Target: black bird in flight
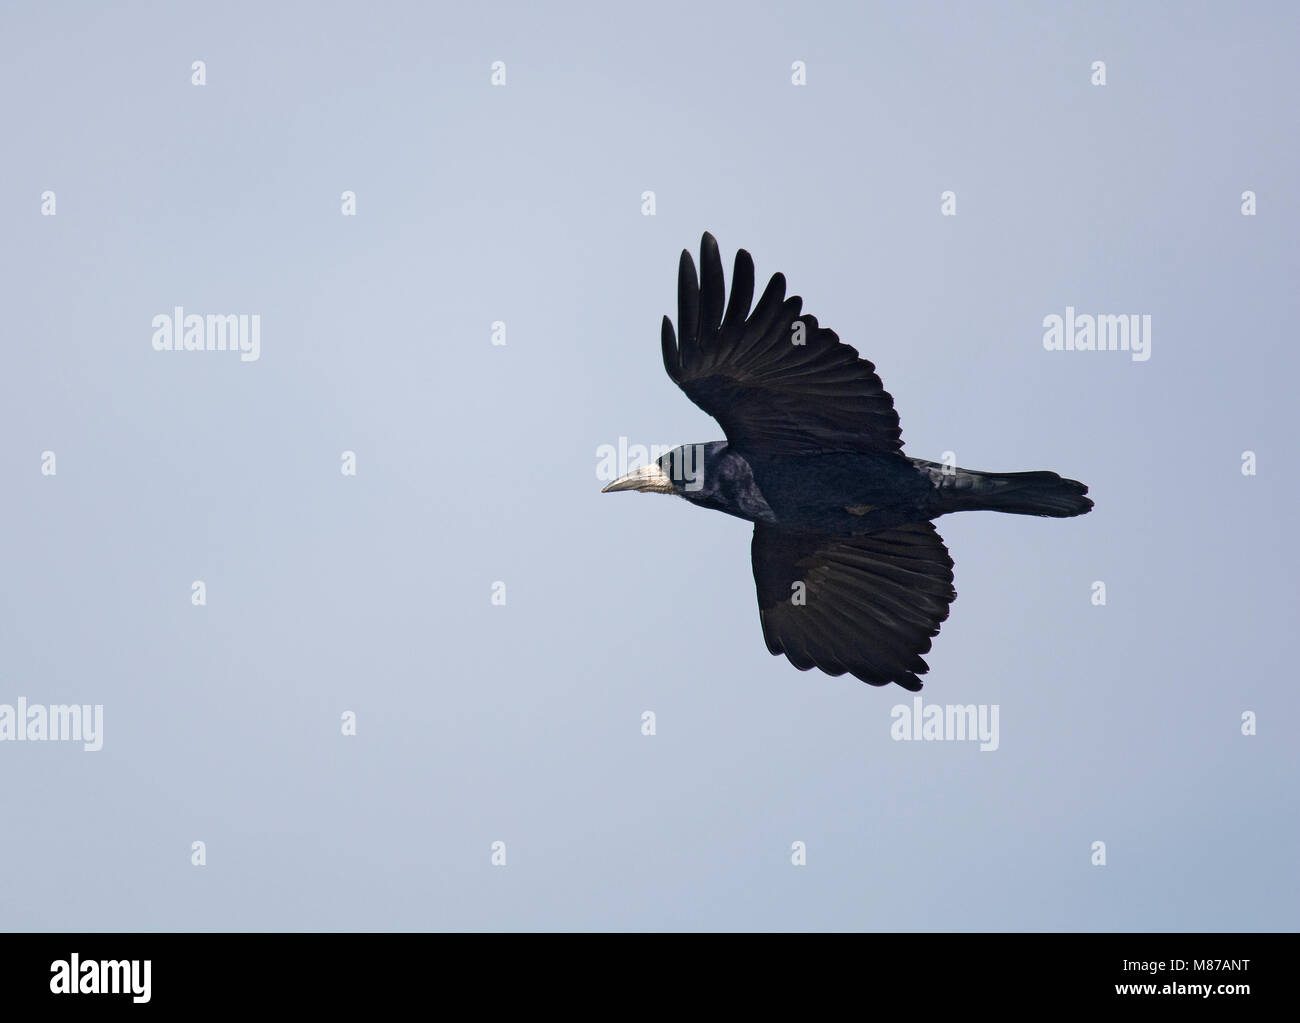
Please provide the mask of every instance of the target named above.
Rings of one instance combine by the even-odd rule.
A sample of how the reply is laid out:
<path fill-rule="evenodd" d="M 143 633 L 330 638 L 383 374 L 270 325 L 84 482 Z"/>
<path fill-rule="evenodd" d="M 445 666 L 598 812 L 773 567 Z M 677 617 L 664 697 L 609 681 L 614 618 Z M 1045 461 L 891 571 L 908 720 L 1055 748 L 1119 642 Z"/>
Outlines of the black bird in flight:
<path fill-rule="evenodd" d="M 987 510 L 1052 517 L 1080 516 L 1094 507 L 1085 485 L 1050 472 L 991 473 L 952 467 L 903 455 L 898 415 L 872 364 L 802 310 L 801 297 L 786 297 L 786 278 L 775 273 L 751 312 L 755 281 L 753 259 L 743 248 L 736 254 L 730 299 L 724 308 L 724 277 L 717 241 L 706 232 L 701 241 L 701 277 L 685 249 L 679 263 L 677 335 L 667 315 L 661 326 L 665 371 L 693 402 L 718 421 L 728 440 L 678 447 L 656 461 L 606 485 L 602 492 L 634 490 L 669 494 L 753 522 L 752 561 L 764 638 L 772 655 L 783 654 L 801 671 L 816 667 L 834 676 L 846 673 L 877 687 L 893 682 L 916 692 L 928 667 L 923 658 L 956 596 L 950 554 L 930 520 L 954 511 Z"/>

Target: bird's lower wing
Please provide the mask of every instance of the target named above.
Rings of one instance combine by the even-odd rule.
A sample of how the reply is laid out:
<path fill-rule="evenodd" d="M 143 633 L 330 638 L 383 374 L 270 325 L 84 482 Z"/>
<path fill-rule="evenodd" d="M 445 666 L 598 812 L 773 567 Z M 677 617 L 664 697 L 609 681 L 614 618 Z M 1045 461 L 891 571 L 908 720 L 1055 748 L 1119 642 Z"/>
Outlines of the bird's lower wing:
<path fill-rule="evenodd" d="M 955 596 L 951 557 L 932 523 L 923 521 L 860 537 L 828 537 L 796 533 L 761 524 L 756 526 L 752 546 L 752 560 L 764 637 L 771 653 L 785 655 L 799 670 L 818 668 L 832 675 L 850 674 L 874 686 L 894 682 L 914 692 L 923 686 L 917 676 L 929 670 L 921 655 L 928 652 Z"/>

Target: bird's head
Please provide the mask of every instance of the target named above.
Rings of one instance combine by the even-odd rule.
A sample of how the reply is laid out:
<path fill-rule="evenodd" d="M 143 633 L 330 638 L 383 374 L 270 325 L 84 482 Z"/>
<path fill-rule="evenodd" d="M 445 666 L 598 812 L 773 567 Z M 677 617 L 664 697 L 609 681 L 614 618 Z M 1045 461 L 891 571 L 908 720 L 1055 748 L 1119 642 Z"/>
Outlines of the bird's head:
<path fill-rule="evenodd" d="M 677 495 L 696 505 L 717 510 L 751 521 L 775 522 L 775 516 L 755 482 L 752 469 L 747 460 L 724 441 L 679 446 L 655 461 L 608 483 L 601 492 L 630 490 Z"/>
<path fill-rule="evenodd" d="M 712 442 L 679 446 L 659 458 L 614 480 L 602 488 L 602 492 L 637 491 L 677 495 L 693 501 L 706 492 L 706 481 L 710 478 L 711 470 L 717 463 L 726 442 Z"/>

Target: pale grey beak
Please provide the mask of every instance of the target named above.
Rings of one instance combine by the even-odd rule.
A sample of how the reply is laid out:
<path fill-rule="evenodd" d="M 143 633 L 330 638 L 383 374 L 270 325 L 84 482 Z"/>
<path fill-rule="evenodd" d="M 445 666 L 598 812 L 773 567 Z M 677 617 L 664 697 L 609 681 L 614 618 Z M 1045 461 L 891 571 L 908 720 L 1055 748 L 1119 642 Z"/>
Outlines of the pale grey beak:
<path fill-rule="evenodd" d="M 631 490 L 658 493 L 675 493 L 671 479 L 660 467 L 657 463 L 650 463 L 613 481 L 602 488 L 602 493 Z"/>

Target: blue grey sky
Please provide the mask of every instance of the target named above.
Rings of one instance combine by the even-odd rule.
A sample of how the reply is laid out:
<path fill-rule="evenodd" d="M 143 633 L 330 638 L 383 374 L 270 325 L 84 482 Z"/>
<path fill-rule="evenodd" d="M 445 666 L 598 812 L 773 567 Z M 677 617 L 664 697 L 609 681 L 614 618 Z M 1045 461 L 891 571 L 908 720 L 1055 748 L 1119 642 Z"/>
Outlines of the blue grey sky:
<path fill-rule="evenodd" d="M 6 527 L 0 531 L 0 703 L 103 705 L 103 745 L 0 740 L 0 928 L 21 930 L 466 929 L 1084 930 L 1297 929 L 1297 628 L 1295 333 L 1300 9 L 1289 3 L 890 4 L 670 3 L 651 5 L 378 3 L 7 4 L 0 13 L 0 288 L 6 310 L 0 395 Z M 924 701 L 999 708 L 999 746 L 891 739 L 891 711 L 911 694 L 796 669 L 764 648 L 743 522 L 655 495 L 599 495 L 598 447 L 717 440 L 722 431 L 663 375 L 658 320 L 675 309 L 676 258 L 706 231 L 753 254 L 760 279 L 782 270 L 807 309 L 872 361 L 897 402 L 908 454 L 997 471 L 1052 469 L 1091 485 L 1095 512 L 1064 521 L 982 513 L 941 518 L 960 594 L 930 656 Z M 152 319 L 174 309 L 260 316 L 260 354 L 154 351 Z M 1044 317 L 1078 313 L 1150 315 L 1152 355 L 1044 350 Z"/>

